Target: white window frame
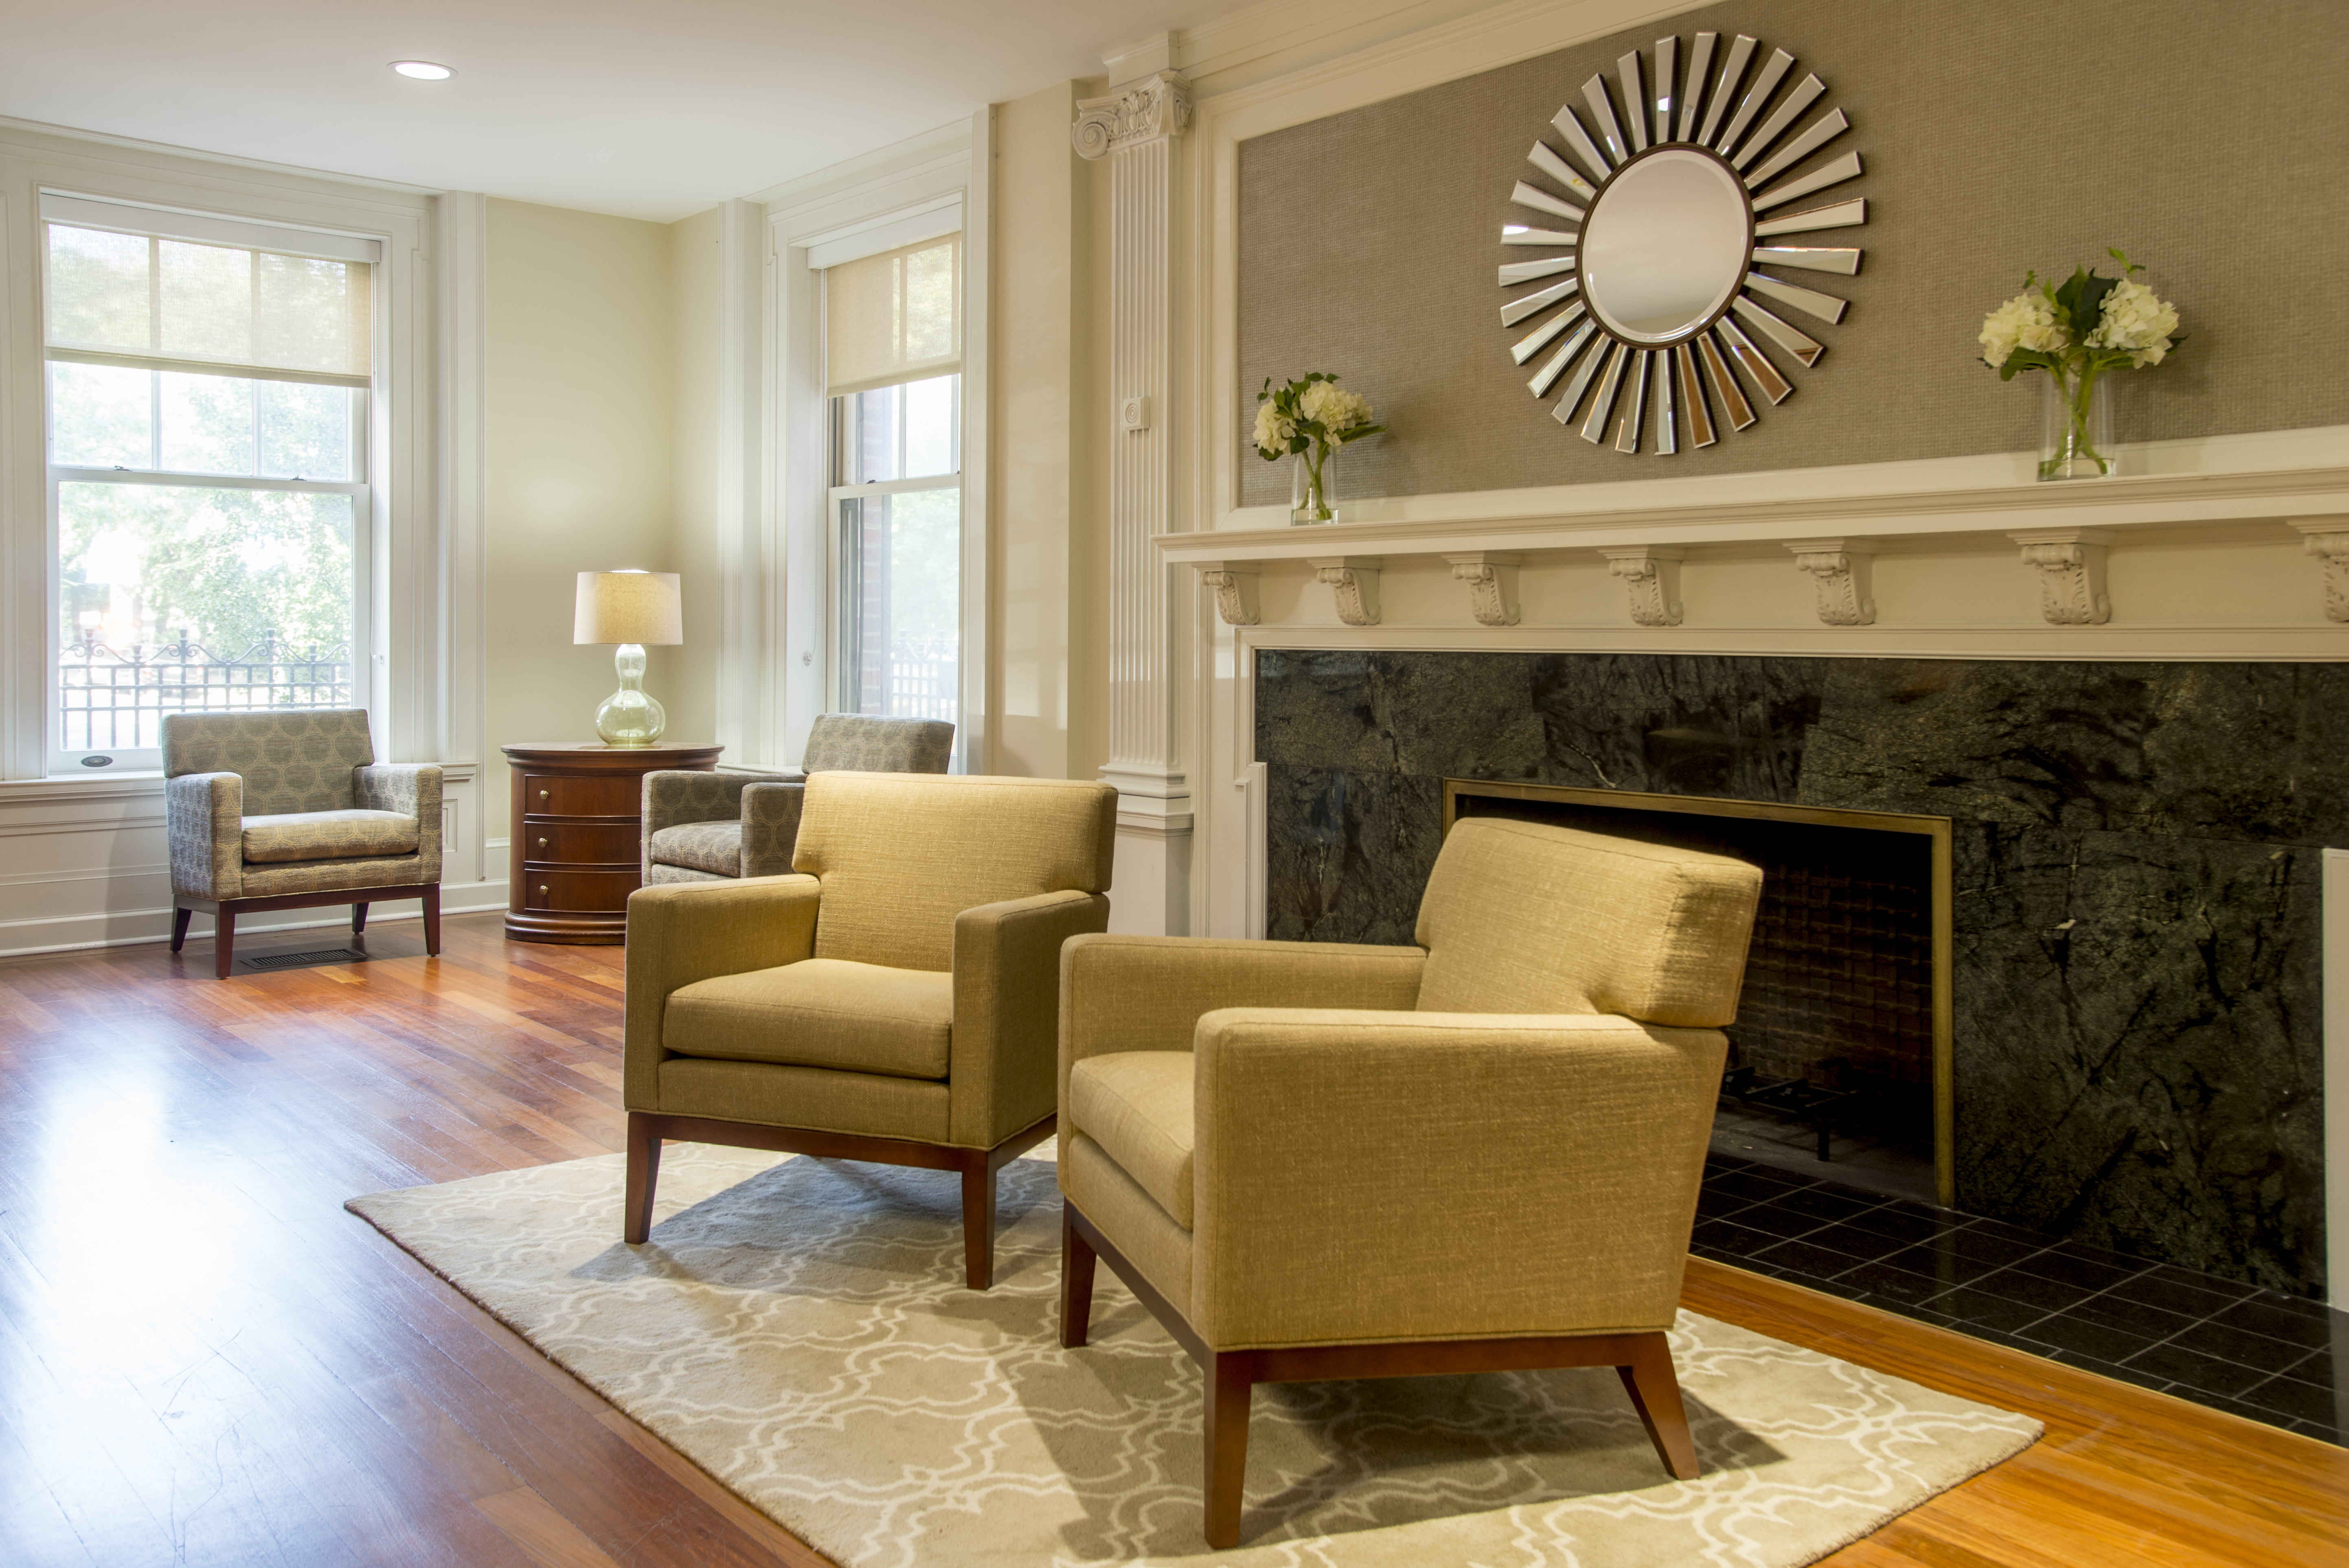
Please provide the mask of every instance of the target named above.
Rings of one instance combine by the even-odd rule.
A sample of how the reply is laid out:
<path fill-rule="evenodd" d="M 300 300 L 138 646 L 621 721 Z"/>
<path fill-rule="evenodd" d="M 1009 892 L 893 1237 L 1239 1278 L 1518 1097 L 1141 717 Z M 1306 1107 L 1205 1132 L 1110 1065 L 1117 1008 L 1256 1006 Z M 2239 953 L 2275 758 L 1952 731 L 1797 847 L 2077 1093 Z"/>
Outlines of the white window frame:
<path fill-rule="evenodd" d="M 960 446 L 961 539 L 959 697 L 953 770 L 987 772 L 991 750 L 988 472 L 988 277 L 993 115 L 984 108 L 972 117 L 759 195 L 766 211 L 768 493 L 774 498 L 781 580 L 772 650 L 780 665 L 780 761 L 797 764 L 814 716 L 836 709 L 834 593 L 837 542 L 830 407 L 823 370 L 821 266 L 895 248 L 959 228 L 964 237 Z M 939 488 L 926 479 L 909 488 Z"/>
<path fill-rule="evenodd" d="M 46 585 L 50 668 L 44 686 L 45 771 L 51 777 L 76 777 L 87 772 L 149 772 L 161 769 L 160 746 L 77 749 L 64 747 L 59 660 L 66 634 L 59 551 L 61 484 L 102 483 L 348 495 L 354 500 L 350 707 L 373 711 L 374 639 L 370 634 L 377 458 L 389 433 L 378 428 L 378 411 L 388 407 L 382 369 L 386 339 L 380 240 L 295 225 L 255 222 L 223 212 L 198 213 L 114 201 L 82 191 L 42 187 L 36 236 L 46 346 L 47 222 L 160 237 L 323 253 L 371 265 L 371 379 L 354 408 L 353 449 L 361 478 L 347 481 L 282 480 L 163 469 L 160 466 L 160 411 L 150 430 L 159 466 L 143 469 L 94 469 L 55 463 L 46 351 L 41 389 L 48 542 Z"/>
<path fill-rule="evenodd" d="M 824 645 L 826 711 L 844 711 L 842 686 L 846 672 L 841 665 L 843 628 L 838 623 L 847 566 L 843 548 L 842 500 L 916 493 L 955 492 L 959 513 L 965 503 L 959 432 L 963 399 L 961 372 L 955 371 L 956 467 L 951 472 L 829 486 L 826 500 L 829 547 L 827 561 L 827 614 L 830 618 Z M 827 434 L 833 454 L 833 473 L 837 474 L 839 456 L 838 406 L 842 400 L 863 393 L 835 395 L 826 399 Z M 903 469 L 906 433 L 904 420 L 897 428 L 898 468 Z M 957 672 L 961 666 L 961 644 L 968 628 L 957 621 Z M 958 691 L 956 710 L 958 733 L 962 708 Z"/>
<path fill-rule="evenodd" d="M 480 287 L 480 199 L 228 161 L 0 123 L 0 785 L 49 779 L 56 593 L 48 490 L 38 213 L 43 189 L 181 214 L 222 214 L 246 222 L 340 233 L 381 242 L 371 459 L 365 614 L 368 708 L 378 757 L 458 764 L 467 790 L 481 740 L 480 520 L 471 500 L 479 401 L 459 373 L 446 410 L 438 391 L 444 372 L 478 369 L 478 311 L 471 303 Z M 117 789 L 124 769 L 72 769 L 87 788 Z M 453 269 L 436 263 L 445 225 L 459 241 Z M 445 497 L 440 451 L 445 443 L 457 455 Z"/>

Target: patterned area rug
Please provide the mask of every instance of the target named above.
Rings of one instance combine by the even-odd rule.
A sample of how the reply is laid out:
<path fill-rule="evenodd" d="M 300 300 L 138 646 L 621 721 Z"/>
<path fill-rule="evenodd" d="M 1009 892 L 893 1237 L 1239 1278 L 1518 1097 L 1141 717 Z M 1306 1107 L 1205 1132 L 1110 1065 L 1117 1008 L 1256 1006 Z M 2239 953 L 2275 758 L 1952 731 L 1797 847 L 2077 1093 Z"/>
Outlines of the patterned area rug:
<path fill-rule="evenodd" d="M 1255 1398 L 1243 1549 L 1210 1553 L 1200 1533 L 1200 1388 L 1197 1369 L 1106 1268 L 1100 1271 L 1092 1346 L 1071 1353 L 1057 1346 L 1058 1199 L 1049 1162 L 1018 1160 L 1003 1171 L 997 1286 L 984 1295 L 962 1289 L 957 1178 L 948 1174 L 674 1144 L 666 1153 L 653 1241 L 639 1249 L 619 1243 L 623 1157 L 609 1156 L 355 1199 L 347 1205 L 740 1495 L 846 1568 L 940 1564 L 1216 1563 L 1261 1565 L 1675 1568 L 1809 1563 L 2029 1445 L 2040 1424 L 1684 1312 L 1671 1341 L 1705 1474 L 1693 1483 L 1666 1478 L 1611 1369 L 1259 1387 Z"/>

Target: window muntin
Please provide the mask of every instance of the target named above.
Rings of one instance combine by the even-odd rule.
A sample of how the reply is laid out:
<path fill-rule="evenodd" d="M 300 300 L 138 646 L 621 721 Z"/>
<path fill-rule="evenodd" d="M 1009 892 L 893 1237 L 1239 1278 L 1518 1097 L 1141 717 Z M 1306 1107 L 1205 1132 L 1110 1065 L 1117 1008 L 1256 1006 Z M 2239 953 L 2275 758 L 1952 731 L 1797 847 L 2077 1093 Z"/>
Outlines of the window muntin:
<path fill-rule="evenodd" d="M 306 255 L 304 233 L 212 218 L 157 217 L 159 228 L 200 228 L 205 240 L 130 231 L 141 211 L 45 196 L 43 234 L 50 508 L 55 531 L 56 656 L 50 734 L 53 770 L 81 766 L 159 767 L 160 718 L 171 711 L 365 706 L 361 584 L 369 514 L 368 440 L 374 303 L 368 242 L 329 234 L 307 237 L 339 255 Z M 90 212 L 121 214 L 121 226 L 87 222 Z"/>

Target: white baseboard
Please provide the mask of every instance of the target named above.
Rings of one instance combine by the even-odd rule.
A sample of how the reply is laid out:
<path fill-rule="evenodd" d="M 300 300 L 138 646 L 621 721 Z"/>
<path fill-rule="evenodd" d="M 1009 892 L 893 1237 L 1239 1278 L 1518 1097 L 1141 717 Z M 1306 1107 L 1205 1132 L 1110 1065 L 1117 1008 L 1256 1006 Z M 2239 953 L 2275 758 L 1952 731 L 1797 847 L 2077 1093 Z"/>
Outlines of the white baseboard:
<path fill-rule="evenodd" d="M 168 942 L 172 911 L 166 906 L 131 911 L 113 911 L 55 917 L 0 921 L 0 957 Z M 347 906 L 325 905 L 317 908 L 279 911 L 242 916 L 237 926 L 239 938 L 268 932 L 348 926 Z M 501 881 L 442 886 L 442 914 L 448 915 L 509 909 L 509 882 Z M 373 904 L 368 918 L 369 926 L 421 918 L 420 902 Z M 199 914 L 191 924 L 191 937 L 210 937 L 211 917 Z"/>

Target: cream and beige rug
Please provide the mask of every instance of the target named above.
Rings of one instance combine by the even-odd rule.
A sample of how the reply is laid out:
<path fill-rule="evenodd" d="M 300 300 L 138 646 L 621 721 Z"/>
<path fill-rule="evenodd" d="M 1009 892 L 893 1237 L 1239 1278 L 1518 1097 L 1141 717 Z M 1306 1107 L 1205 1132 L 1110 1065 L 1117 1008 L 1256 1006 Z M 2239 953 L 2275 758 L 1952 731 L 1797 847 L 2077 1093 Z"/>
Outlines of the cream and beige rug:
<path fill-rule="evenodd" d="M 1678 1568 L 1809 1563 L 2032 1443 L 2040 1424 L 1686 1313 L 1672 1341 L 1705 1475 L 1692 1483 L 1669 1480 L 1610 1369 L 1260 1387 L 1256 1392 L 1243 1549 L 1213 1553 L 1200 1539 L 1198 1372 L 1106 1268 L 1100 1271 L 1092 1346 L 1068 1353 L 1056 1343 L 1059 1212 L 1051 1165 L 1022 1159 L 1003 1171 L 997 1286 L 984 1295 L 962 1288 L 957 1180 L 948 1174 L 673 1144 L 665 1156 L 654 1239 L 639 1249 L 618 1243 L 624 1161 L 616 1155 L 354 1199 L 349 1206 L 743 1498 L 847 1568 L 907 1564 L 1219 1563 L 1257 1566 Z"/>

